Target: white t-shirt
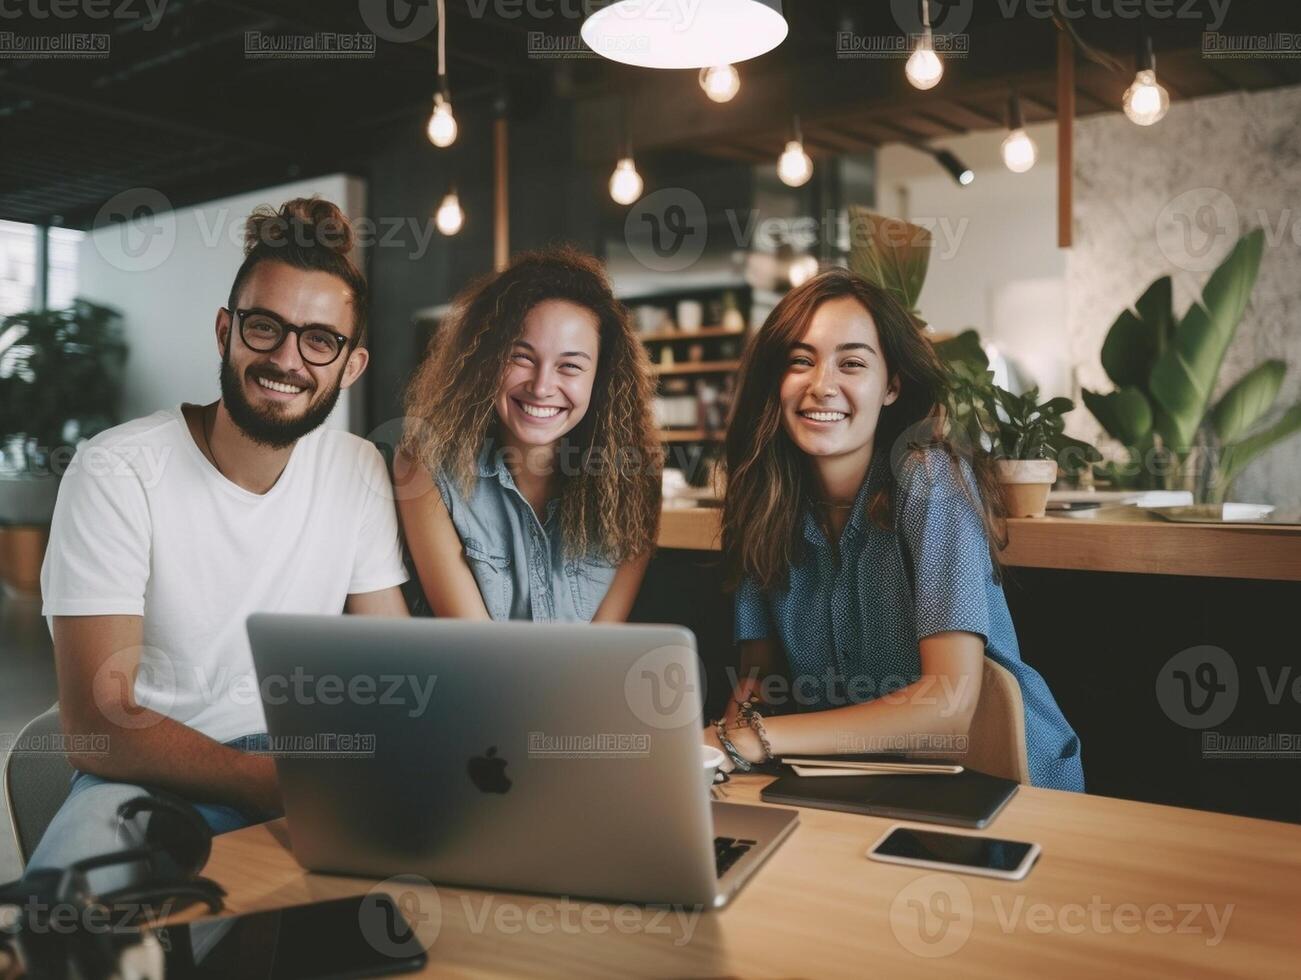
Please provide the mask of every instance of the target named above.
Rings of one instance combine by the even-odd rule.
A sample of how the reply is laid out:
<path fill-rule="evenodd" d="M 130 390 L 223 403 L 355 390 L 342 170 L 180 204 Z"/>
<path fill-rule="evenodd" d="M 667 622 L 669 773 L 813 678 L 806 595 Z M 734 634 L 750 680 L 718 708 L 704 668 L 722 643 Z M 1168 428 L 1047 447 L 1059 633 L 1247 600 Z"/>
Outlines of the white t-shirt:
<path fill-rule="evenodd" d="M 397 586 L 406 580 L 390 483 L 382 458 L 372 443 L 343 431 L 319 428 L 297 441 L 278 481 L 266 494 L 253 494 L 223 477 L 199 450 L 178 406 L 101 432 L 79 449 L 61 482 L 41 578 L 45 616 L 143 615 L 143 647 L 134 689 L 136 701 L 222 742 L 266 729 L 244 621 L 254 611 L 341 614 L 347 596 Z"/>

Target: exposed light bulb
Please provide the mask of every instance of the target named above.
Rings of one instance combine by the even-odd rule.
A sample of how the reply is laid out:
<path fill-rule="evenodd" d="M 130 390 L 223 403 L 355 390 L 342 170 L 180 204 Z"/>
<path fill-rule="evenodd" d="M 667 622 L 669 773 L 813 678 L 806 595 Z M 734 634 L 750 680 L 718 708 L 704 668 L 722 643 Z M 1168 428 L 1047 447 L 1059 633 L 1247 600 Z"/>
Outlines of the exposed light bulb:
<path fill-rule="evenodd" d="M 1164 117 L 1169 107 L 1169 96 L 1165 88 L 1158 83 L 1153 69 L 1142 69 L 1137 72 L 1134 81 L 1126 90 L 1123 97 L 1123 110 L 1130 120 L 1139 125 L 1146 126 L 1154 124 Z"/>
<path fill-rule="evenodd" d="M 788 266 L 788 278 L 792 287 L 798 287 L 802 285 L 818 273 L 819 269 L 819 263 L 815 256 L 806 254 L 793 258 Z"/>
<path fill-rule="evenodd" d="M 787 141 L 785 148 L 778 161 L 778 174 L 782 182 L 792 187 L 800 187 L 811 178 L 813 166 L 811 159 L 804 149 L 801 142 L 797 140 Z"/>
<path fill-rule="evenodd" d="M 430 141 L 437 147 L 444 148 L 451 145 L 456 140 L 458 129 L 457 124 L 452 112 L 451 103 L 439 92 L 434 97 L 434 106 L 427 127 L 427 134 Z"/>
<path fill-rule="evenodd" d="M 934 50 L 931 34 L 927 32 L 919 39 L 915 48 L 905 64 L 905 73 L 908 80 L 913 86 L 921 90 L 932 89 L 943 77 L 943 63 Z"/>
<path fill-rule="evenodd" d="M 736 96 L 740 87 L 739 73 L 735 67 L 729 64 L 702 69 L 699 76 L 700 85 L 708 97 L 713 101 L 720 103 L 726 103 Z"/>
<path fill-rule="evenodd" d="M 1035 144 L 1022 127 L 1010 131 L 1001 144 L 1001 152 L 1003 160 L 1008 169 L 1015 173 L 1024 173 L 1033 167 L 1037 159 L 1037 148 Z"/>
<path fill-rule="evenodd" d="M 970 169 L 964 169 L 957 178 L 960 185 L 965 186 L 970 185 L 974 179 L 974 172 Z"/>
<path fill-rule="evenodd" d="M 641 196 L 644 185 L 643 179 L 636 170 L 633 160 L 630 156 L 619 160 L 610 178 L 609 185 L 610 195 L 615 202 L 622 205 L 629 205 L 633 203 Z"/>
<path fill-rule="evenodd" d="M 451 236 L 456 234 L 461 230 L 465 216 L 456 193 L 453 189 L 445 196 L 435 214 L 435 222 L 438 229 L 444 236 Z"/>

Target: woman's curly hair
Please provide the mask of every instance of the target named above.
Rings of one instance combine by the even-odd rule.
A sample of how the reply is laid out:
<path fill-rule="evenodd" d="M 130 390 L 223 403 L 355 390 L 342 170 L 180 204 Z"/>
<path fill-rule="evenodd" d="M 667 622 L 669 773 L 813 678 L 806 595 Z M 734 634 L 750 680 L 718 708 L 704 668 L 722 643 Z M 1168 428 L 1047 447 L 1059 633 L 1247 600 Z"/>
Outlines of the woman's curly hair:
<path fill-rule="evenodd" d="M 555 246 L 518 255 L 507 269 L 474 282 L 457 296 L 405 392 L 406 418 L 400 450 L 436 475 L 440 470 L 469 493 L 478 474 L 479 454 L 497 429 L 496 401 L 514 343 L 521 337 L 526 316 L 539 303 L 557 298 L 589 309 L 599 319 L 599 351 L 591 401 L 582 421 L 562 439 L 558 471 L 561 477 L 559 516 L 566 554 L 577 556 L 600 554 L 616 564 L 652 551 L 658 530 L 663 456 L 650 409 L 654 388 L 648 358 L 599 261 L 569 246 Z"/>

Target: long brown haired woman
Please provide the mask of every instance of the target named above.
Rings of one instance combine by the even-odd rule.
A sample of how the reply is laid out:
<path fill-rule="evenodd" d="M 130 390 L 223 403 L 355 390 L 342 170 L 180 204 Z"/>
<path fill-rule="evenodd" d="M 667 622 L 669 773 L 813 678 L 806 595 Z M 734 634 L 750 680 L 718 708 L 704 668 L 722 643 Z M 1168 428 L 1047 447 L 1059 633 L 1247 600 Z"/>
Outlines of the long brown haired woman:
<path fill-rule="evenodd" d="M 658 526 L 662 456 L 649 407 L 653 389 L 647 358 L 598 261 L 569 247 L 520 254 L 506 270 L 472 285 L 459 297 L 407 391 L 405 432 L 394 460 L 394 479 L 406 544 L 429 609 L 437 616 L 548 621 L 623 620 L 629 614 L 654 545 Z"/>
<path fill-rule="evenodd" d="M 723 514 L 724 559 L 736 594 L 735 635 L 741 649 L 741 670 L 727 714 L 704 732 L 705 742 L 722 748 L 741 767 L 776 755 L 916 752 L 961 755 L 980 690 L 985 655 L 1014 673 L 1022 689 L 1031 780 L 1037 785 L 1083 790 L 1079 743 L 1041 677 L 1022 661 L 999 577 L 1000 495 L 981 447 L 957 447 L 945 438 L 942 366 L 907 312 L 887 293 L 844 270 L 831 270 L 792 291 L 778 304 L 747 350 L 726 445 L 727 490 Z"/>

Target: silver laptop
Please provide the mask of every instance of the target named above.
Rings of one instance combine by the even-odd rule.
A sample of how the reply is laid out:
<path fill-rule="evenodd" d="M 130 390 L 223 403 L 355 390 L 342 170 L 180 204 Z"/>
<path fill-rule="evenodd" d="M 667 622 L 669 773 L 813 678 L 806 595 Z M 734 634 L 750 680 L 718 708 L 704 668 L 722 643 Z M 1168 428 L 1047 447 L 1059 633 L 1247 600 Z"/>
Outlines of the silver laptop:
<path fill-rule="evenodd" d="M 425 619 L 254 614 L 247 624 L 295 857 L 308 870 L 383 876 L 407 873 L 448 884 L 631 902 L 716 907 L 724 905 L 798 823 L 795 810 L 711 801 L 702 766 L 701 681 L 693 633 L 677 626 L 502 623 Z"/>

